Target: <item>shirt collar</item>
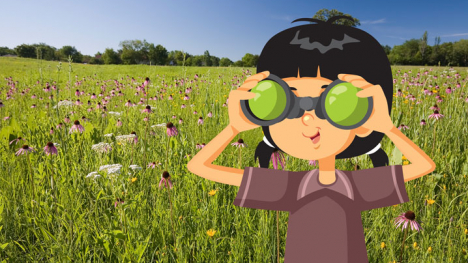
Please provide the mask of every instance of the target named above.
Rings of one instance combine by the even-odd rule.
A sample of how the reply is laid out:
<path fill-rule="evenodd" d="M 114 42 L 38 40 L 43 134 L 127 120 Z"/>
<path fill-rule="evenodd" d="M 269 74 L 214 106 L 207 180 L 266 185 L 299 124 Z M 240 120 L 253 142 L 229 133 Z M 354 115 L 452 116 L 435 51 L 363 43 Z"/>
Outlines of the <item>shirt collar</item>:
<path fill-rule="evenodd" d="M 328 185 L 324 185 L 320 183 L 318 178 L 319 172 L 318 168 L 311 171 L 305 174 L 300 184 L 297 198 L 298 200 L 314 192 L 318 191 L 322 189 L 329 189 L 345 196 L 354 201 L 354 195 L 352 187 L 350 182 L 345 173 L 341 170 L 335 169 L 336 179 L 334 183 Z"/>

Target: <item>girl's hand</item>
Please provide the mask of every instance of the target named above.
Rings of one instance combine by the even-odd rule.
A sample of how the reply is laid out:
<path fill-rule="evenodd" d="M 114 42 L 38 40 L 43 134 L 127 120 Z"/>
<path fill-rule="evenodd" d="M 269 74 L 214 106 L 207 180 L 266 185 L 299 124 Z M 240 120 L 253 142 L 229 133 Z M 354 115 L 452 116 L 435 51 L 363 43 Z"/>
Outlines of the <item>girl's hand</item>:
<path fill-rule="evenodd" d="M 373 108 L 370 117 L 361 127 L 372 130 L 384 133 L 385 134 L 391 130 L 394 126 L 394 125 L 389 114 L 387 100 L 381 86 L 379 85 L 374 85 L 369 83 L 363 78 L 361 76 L 348 74 L 339 74 L 338 77 L 339 79 L 350 83 L 359 88 L 364 89 L 355 94 L 360 98 L 371 97 L 373 98 Z"/>
<path fill-rule="evenodd" d="M 246 100 L 251 99 L 255 97 L 255 93 L 249 92 L 252 88 L 256 86 L 258 82 L 264 79 L 269 76 L 269 71 L 265 71 L 254 75 L 247 78 L 242 85 L 236 90 L 232 90 L 229 95 L 229 102 L 228 109 L 229 113 L 230 125 L 232 127 L 239 132 L 245 131 L 259 127 L 259 125 L 254 124 L 246 118 L 241 109 L 240 100 Z"/>

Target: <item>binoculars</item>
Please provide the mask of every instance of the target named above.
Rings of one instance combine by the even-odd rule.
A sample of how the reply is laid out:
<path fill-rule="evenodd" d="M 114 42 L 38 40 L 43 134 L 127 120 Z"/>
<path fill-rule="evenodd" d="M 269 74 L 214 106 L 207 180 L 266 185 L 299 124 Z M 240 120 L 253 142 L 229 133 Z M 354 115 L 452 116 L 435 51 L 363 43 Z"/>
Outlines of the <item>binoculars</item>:
<path fill-rule="evenodd" d="M 254 98 L 247 100 L 241 100 L 241 108 L 246 118 L 255 124 L 262 126 L 269 126 L 277 123 L 287 118 L 293 119 L 302 117 L 305 111 L 309 111 L 315 109 L 316 116 L 321 119 L 325 119 L 334 126 L 341 129 L 353 129 L 359 127 L 368 120 L 371 114 L 373 106 L 373 101 L 371 97 L 365 98 L 356 97 L 356 93 L 362 89 L 354 86 L 351 83 L 338 80 L 333 81 L 319 97 L 297 97 L 291 90 L 287 83 L 274 74 L 270 74 L 269 76 L 261 81 L 253 88 L 249 91 L 257 94 Z"/>

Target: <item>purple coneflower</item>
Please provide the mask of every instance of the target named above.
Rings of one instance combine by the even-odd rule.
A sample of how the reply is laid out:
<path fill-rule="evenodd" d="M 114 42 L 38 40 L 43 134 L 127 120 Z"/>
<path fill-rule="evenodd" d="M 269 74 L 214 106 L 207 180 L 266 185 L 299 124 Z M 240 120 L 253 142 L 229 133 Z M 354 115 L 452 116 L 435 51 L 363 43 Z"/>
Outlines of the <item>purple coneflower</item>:
<path fill-rule="evenodd" d="M 116 124 L 117 127 L 119 127 L 123 125 L 123 124 L 119 118 Z"/>
<path fill-rule="evenodd" d="M 67 115 L 64 119 L 64 122 L 69 123 L 70 123 L 70 120 L 68 116 Z"/>
<path fill-rule="evenodd" d="M 173 100 L 173 99 L 172 95 L 169 95 L 168 100 Z"/>
<path fill-rule="evenodd" d="M 154 162 L 152 162 L 148 164 L 147 167 L 149 168 L 153 168 L 153 170 L 156 166 L 156 163 Z"/>
<path fill-rule="evenodd" d="M 36 108 L 36 105 L 34 104 L 32 104 L 31 108 Z"/>
<path fill-rule="evenodd" d="M 448 94 L 451 94 L 452 92 L 451 86 L 450 88 L 449 86 L 446 90 L 447 95 Z"/>
<path fill-rule="evenodd" d="M 46 154 L 47 155 L 53 154 L 57 155 L 58 152 L 56 146 L 55 148 L 54 143 L 50 142 L 49 141 L 45 147 L 44 146 L 44 151 Z"/>
<path fill-rule="evenodd" d="M 77 131 L 81 133 L 82 133 L 84 132 L 84 128 L 77 119 L 76 121 L 75 119 L 74 124 L 70 129 L 69 131 L 70 135 L 71 133 Z"/>
<path fill-rule="evenodd" d="M 181 105 L 181 109 L 186 108 L 186 106 L 187 105 L 183 104 Z"/>
<path fill-rule="evenodd" d="M 60 129 L 63 125 L 63 123 L 60 123 L 56 125 L 56 129 Z"/>
<path fill-rule="evenodd" d="M 162 177 L 159 183 L 159 188 L 161 189 L 163 187 L 167 187 L 167 182 L 169 185 L 170 189 L 172 189 L 173 185 L 172 187 L 172 182 L 171 182 L 169 173 L 166 171 L 164 171 L 162 175 Z M 164 186 L 162 185 L 164 182 Z"/>
<path fill-rule="evenodd" d="M 402 214 L 395 218 L 394 222 L 394 226 L 395 224 L 397 229 L 401 224 L 402 226 L 402 230 L 407 228 L 408 224 L 410 224 L 412 230 L 416 230 L 418 231 L 422 230 L 422 228 L 419 223 L 415 220 L 415 213 L 412 211 L 407 211 L 406 213 L 402 213 Z"/>
<path fill-rule="evenodd" d="M 173 124 L 172 122 L 168 122 L 166 125 L 167 130 L 167 134 L 169 137 L 176 136 L 178 134 L 178 130 L 177 129 Z"/>
<path fill-rule="evenodd" d="M 29 152 L 34 152 L 35 150 L 31 147 L 30 147 L 27 145 L 23 145 L 21 148 L 20 147 L 16 153 L 16 156 L 18 156 L 22 154 L 27 154 Z"/>
<path fill-rule="evenodd" d="M 7 116 L 2 119 L 5 121 L 7 120 L 10 119 L 10 116 Z"/>
<path fill-rule="evenodd" d="M 134 135 L 133 141 L 135 145 L 136 143 L 137 145 L 138 140 L 138 136 L 137 136 L 135 131 L 132 131 L 131 134 Z M 131 137 L 130 140 L 131 142 Z"/>
<path fill-rule="evenodd" d="M 434 106 L 430 107 L 431 110 L 440 110 L 440 109 L 436 103 Z"/>
<path fill-rule="evenodd" d="M 145 109 L 140 112 L 143 113 L 151 113 L 152 112 L 151 107 L 152 106 L 147 105 Z"/>
<path fill-rule="evenodd" d="M 183 99 L 184 100 L 189 100 L 189 96 L 187 95 L 185 95 Z"/>
<path fill-rule="evenodd" d="M 310 160 L 309 163 L 309 165 L 315 166 L 317 163 L 317 161 L 315 160 Z"/>
<path fill-rule="evenodd" d="M 82 116 L 82 121 L 86 122 L 87 121 L 89 120 L 84 116 Z"/>
<path fill-rule="evenodd" d="M 421 127 L 422 126 L 426 125 L 426 122 L 423 118 L 420 123 Z"/>
<path fill-rule="evenodd" d="M 115 208 L 116 207 L 120 204 L 124 204 L 124 202 L 123 198 L 116 198 L 116 200 L 114 204 Z"/>
<path fill-rule="evenodd" d="M 398 89 L 396 96 L 400 97 L 404 95 L 403 94 L 401 90 L 402 89 Z"/>
<path fill-rule="evenodd" d="M 16 142 L 15 145 L 19 143 L 18 142 L 21 140 L 26 141 L 24 138 L 20 137 L 17 137 L 19 138 L 13 140 L 9 143 L 10 145 L 14 142 Z"/>
<path fill-rule="evenodd" d="M 244 143 L 243 139 L 239 139 L 237 142 L 230 144 L 233 146 L 235 146 L 239 148 L 242 147 L 246 147 L 248 146 Z"/>
<path fill-rule="evenodd" d="M 437 120 L 444 117 L 444 115 L 440 114 L 438 110 L 435 110 L 433 114 L 429 115 L 428 119 L 429 118 L 435 118 Z"/>
<path fill-rule="evenodd" d="M 183 121 L 180 117 L 179 119 L 179 124 L 182 124 L 183 122 Z"/>
<path fill-rule="evenodd" d="M 54 128 L 52 126 L 49 133 L 52 135 L 54 132 Z"/>
<path fill-rule="evenodd" d="M 172 119 L 176 119 L 176 115 L 172 115 Z"/>
<path fill-rule="evenodd" d="M 129 99 L 125 104 L 125 106 L 130 107 L 134 106 L 133 105 L 131 101 Z"/>
<path fill-rule="evenodd" d="M 143 85 L 145 88 L 150 82 L 150 81 L 149 77 L 146 77 L 145 82 L 144 81 Z"/>
<path fill-rule="evenodd" d="M 200 125 L 204 123 L 204 121 L 202 117 L 199 117 L 198 121 L 198 125 Z"/>
<path fill-rule="evenodd" d="M 275 148 L 273 151 L 273 152 L 270 159 L 272 162 L 274 169 L 278 169 L 278 165 L 279 163 L 284 171 L 285 162 L 285 159 L 283 153 L 279 151 L 279 150 Z"/>
<path fill-rule="evenodd" d="M 208 114 L 208 118 L 209 116 L 211 119 L 212 115 L 212 113 L 211 110 Z"/>
<path fill-rule="evenodd" d="M 401 125 L 397 128 L 400 130 L 404 130 L 409 129 L 409 127 L 403 124 L 399 124 Z"/>

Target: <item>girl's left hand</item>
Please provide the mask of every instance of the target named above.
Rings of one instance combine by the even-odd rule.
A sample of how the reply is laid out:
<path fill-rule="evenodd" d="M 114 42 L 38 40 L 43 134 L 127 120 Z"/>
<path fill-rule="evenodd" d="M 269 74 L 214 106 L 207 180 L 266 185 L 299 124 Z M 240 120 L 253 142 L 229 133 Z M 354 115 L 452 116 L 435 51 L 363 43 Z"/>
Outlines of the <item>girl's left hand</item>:
<path fill-rule="evenodd" d="M 356 93 L 357 96 L 362 98 L 369 97 L 373 97 L 373 109 L 370 117 L 361 127 L 379 132 L 386 133 L 392 129 L 394 125 L 389 114 L 387 100 L 383 91 L 382 87 L 379 85 L 374 85 L 369 83 L 363 78 L 361 76 L 349 74 L 339 74 L 338 77 L 340 80 L 348 82 L 359 88 L 364 89 Z"/>

